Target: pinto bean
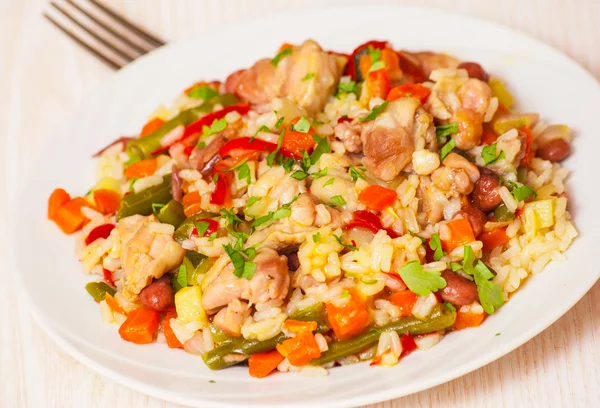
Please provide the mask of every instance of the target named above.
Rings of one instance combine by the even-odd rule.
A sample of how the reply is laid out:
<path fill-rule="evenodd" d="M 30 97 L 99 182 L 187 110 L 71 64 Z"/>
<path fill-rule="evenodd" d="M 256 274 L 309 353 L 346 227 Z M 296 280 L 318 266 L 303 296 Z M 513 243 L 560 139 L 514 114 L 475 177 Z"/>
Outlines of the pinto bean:
<path fill-rule="evenodd" d="M 464 218 L 468 220 L 471 225 L 475 238 L 484 230 L 484 226 L 487 221 L 487 217 L 485 213 L 478 208 L 468 206 L 470 207 L 465 207 L 460 210 L 455 214 L 455 218 L 460 215 Z"/>
<path fill-rule="evenodd" d="M 471 304 L 477 297 L 477 288 L 475 283 L 451 271 L 447 270 L 440 275 L 446 280 L 447 286 L 442 289 L 440 294 L 443 300 L 452 304 L 460 306 Z"/>
<path fill-rule="evenodd" d="M 297 251 L 291 253 L 287 255 L 287 259 L 288 269 L 291 271 L 296 271 L 300 266 L 300 264 L 298 256 L 298 252 Z"/>
<path fill-rule="evenodd" d="M 144 306 L 159 312 L 165 310 L 174 303 L 174 293 L 171 284 L 170 276 L 168 274 L 155 281 L 141 291 L 139 295 L 140 301 Z"/>
<path fill-rule="evenodd" d="M 473 62 L 463 62 L 456 68 L 465 69 L 468 73 L 469 78 L 475 78 L 485 82 L 488 82 L 489 76 L 486 71 L 482 68 L 480 64 Z"/>
<path fill-rule="evenodd" d="M 536 152 L 537 156 L 545 160 L 548 160 L 554 162 L 559 162 L 563 160 L 570 155 L 571 151 L 571 146 L 566 140 L 562 139 L 555 139 L 546 143 L 538 148 Z"/>
<path fill-rule="evenodd" d="M 492 210 L 503 202 L 498 192 L 499 182 L 498 178 L 495 174 L 485 173 L 482 172 L 481 176 L 477 181 L 471 194 L 471 200 L 476 207 L 483 211 L 488 211 Z"/>

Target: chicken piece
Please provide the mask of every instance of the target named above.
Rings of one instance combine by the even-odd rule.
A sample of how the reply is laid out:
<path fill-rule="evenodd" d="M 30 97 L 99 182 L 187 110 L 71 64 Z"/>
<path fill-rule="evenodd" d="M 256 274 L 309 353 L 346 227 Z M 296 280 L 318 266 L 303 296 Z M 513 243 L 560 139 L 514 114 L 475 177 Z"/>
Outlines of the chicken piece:
<path fill-rule="evenodd" d="M 415 135 L 417 131 L 422 132 L 421 128 L 415 126 L 415 115 L 420 102 L 414 98 L 402 98 L 389 103 L 385 112 L 378 117 L 373 124 L 363 127 L 361 138 L 363 143 L 364 163 L 371 174 L 385 181 L 390 181 L 396 177 L 404 167 L 412 161 L 412 154 L 415 148 Z"/>
<path fill-rule="evenodd" d="M 251 279 L 238 278 L 233 274 L 234 268 L 227 254 L 222 255 L 209 271 L 203 280 L 202 285 L 203 292 L 202 305 L 207 314 L 213 314 L 220 308 L 231 303 L 232 301 L 242 299 L 247 300 L 254 304 L 263 303 L 273 299 L 285 299 L 289 289 L 290 280 L 286 257 L 278 255 L 276 251 L 268 248 L 261 248 L 253 260 L 256 265 L 255 273 Z"/>
<path fill-rule="evenodd" d="M 491 89 L 488 84 L 478 79 L 470 78 L 461 86 L 458 92 L 458 95 L 462 102 L 463 109 L 471 109 L 483 117 L 487 112 L 492 96 Z"/>
<path fill-rule="evenodd" d="M 361 127 L 358 125 L 353 125 L 348 122 L 341 122 L 334 127 L 335 137 L 343 142 L 345 148 L 347 152 L 352 153 L 358 153 L 362 151 L 362 143 L 360 134 L 361 132 Z"/>
<path fill-rule="evenodd" d="M 454 197 L 470 194 L 473 190 L 474 184 L 480 177 L 480 173 L 477 167 L 466 159 L 458 154 L 454 153 L 450 153 L 443 161 L 443 166 L 435 170 L 431 176 L 433 184 L 439 189 Z"/>
<path fill-rule="evenodd" d="M 334 92 L 346 62 L 346 57 L 328 53 L 322 49 L 316 42 L 309 40 L 299 46 L 293 47 L 291 54 L 281 59 L 276 65 L 272 64 L 270 59 L 264 59 L 257 62 L 250 68 L 242 72 L 234 72 L 227 81 L 227 87 L 241 97 L 253 104 L 265 104 L 277 97 L 287 97 L 293 102 L 306 109 L 312 116 L 323 109 L 329 97 Z M 315 74 L 310 80 L 302 80 L 308 74 Z"/>
<path fill-rule="evenodd" d="M 414 57 L 420 62 L 421 68 L 424 72 L 427 78 L 430 74 L 430 73 L 436 69 L 445 68 L 456 68 L 459 64 L 459 60 L 456 59 L 448 55 L 441 53 L 437 53 L 426 51 L 422 52 L 416 52 L 410 54 Z"/>
<path fill-rule="evenodd" d="M 341 227 L 343 223 L 339 211 L 335 209 L 322 204 L 318 204 L 318 200 L 312 195 L 308 193 L 304 193 L 290 206 L 291 212 L 290 217 L 281 219 L 262 230 L 257 231 L 248 238 L 247 245 L 252 246 L 258 244 L 263 248 L 269 248 L 277 250 L 284 250 L 290 248 L 297 247 L 306 240 L 319 228 L 324 225 L 328 225 L 333 229 Z"/>
<path fill-rule="evenodd" d="M 139 293 L 155 279 L 159 279 L 167 272 L 180 265 L 186 251 L 175 241 L 171 235 L 154 232 L 151 227 L 152 224 L 160 224 L 154 216 L 144 217 L 136 215 L 121 219 L 118 228 L 120 234 L 122 245 L 121 264 L 124 270 L 123 285 L 123 294 L 128 300 L 136 301 Z"/>
<path fill-rule="evenodd" d="M 226 308 L 221 309 L 214 317 L 213 322 L 221 331 L 230 336 L 237 337 L 241 336 L 241 328 L 245 318 L 249 316 L 250 310 L 248 303 L 235 299 L 228 304 Z"/>

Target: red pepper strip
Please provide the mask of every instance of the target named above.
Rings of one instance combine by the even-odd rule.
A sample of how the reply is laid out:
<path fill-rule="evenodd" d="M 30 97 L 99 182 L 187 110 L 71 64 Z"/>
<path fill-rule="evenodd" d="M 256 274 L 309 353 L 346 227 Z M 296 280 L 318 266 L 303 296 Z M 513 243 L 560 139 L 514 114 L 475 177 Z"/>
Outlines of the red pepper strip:
<path fill-rule="evenodd" d="M 231 197 L 230 184 L 232 175 L 231 171 L 227 173 L 217 173 L 218 177 L 215 188 L 211 195 L 210 202 L 212 204 L 221 205 L 225 205 L 231 202 Z"/>
<path fill-rule="evenodd" d="M 110 234 L 115 227 L 115 224 L 103 224 L 98 226 L 91 230 L 85 240 L 85 244 L 88 245 L 100 238 L 106 239 Z"/>
<path fill-rule="evenodd" d="M 374 41 L 369 41 L 359 46 L 354 50 L 350 56 L 346 69 L 345 75 L 350 75 L 354 81 L 356 78 L 356 72 L 355 55 L 366 47 L 371 46 L 375 49 L 381 49 L 386 48 L 387 41 L 380 41 L 372 40 Z"/>
<path fill-rule="evenodd" d="M 180 139 L 177 140 L 166 146 L 163 146 L 151 153 L 154 156 L 166 151 L 173 145 L 184 140 L 188 137 L 196 133 L 201 133 L 204 126 L 211 126 L 214 121 L 223 118 L 229 113 L 234 111 L 242 115 L 246 114 L 250 110 L 250 106 L 246 104 L 241 105 L 232 105 L 224 108 L 218 111 L 212 112 L 205 115 L 185 128 L 184 132 Z"/>
<path fill-rule="evenodd" d="M 277 144 L 269 142 L 259 139 L 253 139 L 249 137 L 241 137 L 232 140 L 228 142 L 219 149 L 219 153 L 221 157 L 225 157 L 232 154 L 230 154 L 233 150 L 251 151 L 265 151 L 272 152 L 277 149 Z"/>
<path fill-rule="evenodd" d="M 206 231 L 203 236 L 208 237 L 219 228 L 219 224 L 216 220 L 206 218 L 202 218 L 200 219 L 195 220 L 195 222 L 207 222 L 209 225 Z M 191 235 L 198 235 L 198 231 L 197 230 L 194 226 L 191 232 Z"/>
<path fill-rule="evenodd" d="M 417 349 L 417 345 L 412 336 L 410 333 L 407 333 L 400 338 L 400 339 L 402 347 L 402 351 L 401 356 L 405 356 L 407 355 L 416 349 Z"/>
<path fill-rule="evenodd" d="M 376 233 L 381 230 L 385 230 L 391 238 L 397 238 L 398 234 L 390 228 L 384 228 L 378 216 L 374 214 L 369 211 L 364 210 L 354 211 L 352 220 L 346 227 L 346 229 L 359 228 L 364 228 Z"/>
<path fill-rule="evenodd" d="M 353 120 L 347 116 L 343 115 L 345 116 L 343 116 L 339 118 L 338 117 L 337 123 L 350 122 Z"/>
<path fill-rule="evenodd" d="M 189 157 L 191 154 L 194 148 L 194 146 L 188 146 L 184 148 L 183 153 L 185 155 Z"/>
<path fill-rule="evenodd" d="M 112 272 L 104 268 L 103 269 L 103 275 L 105 282 L 114 287 L 115 287 L 115 283 L 114 281 Z"/>

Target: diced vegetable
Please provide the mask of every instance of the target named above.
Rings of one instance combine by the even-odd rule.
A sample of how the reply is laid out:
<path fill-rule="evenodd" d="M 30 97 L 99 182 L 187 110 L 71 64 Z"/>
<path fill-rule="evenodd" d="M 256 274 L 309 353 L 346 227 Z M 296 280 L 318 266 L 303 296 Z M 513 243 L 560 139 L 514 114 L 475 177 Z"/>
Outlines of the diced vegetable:
<path fill-rule="evenodd" d="M 494 130 L 493 128 L 486 123 L 487 124 L 483 124 L 482 130 L 481 143 L 484 145 L 490 145 L 496 142 L 499 136 Z"/>
<path fill-rule="evenodd" d="M 48 220 L 54 220 L 59 209 L 62 205 L 70 201 L 71 197 L 64 189 L 58 188 L 53 191 L 49 198 L 48 205 Z"/>
<path fill-rule="evenodd" d="M 498 222 L 499 221 L 505 221 L 509 220 L 514 219 L 514 213 L 510 212 L 504 203 L 502 203 L 495 209 L 494 214 Z"/>
<path fill-rule="evenodd" d="M 202 293 L 199 286 L 188 286 L 178 291 L 175 295 L 175 304 L 179 321 L 186 323 L 195 322 L 208 323 L 208 319 L 204 310 L 201 304 L 202 298 Z"/>
<path fill-rule="evenodd" d="M 342 340 L 358 334 L 364 330 L 370 324 L 370 317 L 364 297 L 354 288 L 348 289 L 348 301 L 341 306 L 336 306 L 330 303 L 326 303 L 329 325 L 334 331 L 338 339 Z"/>
<path fill-rule="evenodd" d="M 520 129 L 521 133 L 522 132 L 526 135 L 525 146 L 525 151 L 523 156 L 521 159 L 521 163 L 523 166 L 530 167 L 535 153 L 532 146 L 534 137 L 532 132 L 529 126 L 525 126 Z"/>
<path fill-rule="evenodd" d="M 473 327 L 478 327 L 482 323 L 485 318 L 485 314 L 483 313 L 479 314 L 470 312 L 466 313 L 461 313 L 463 312 L 458 311 L 456 316 L 456 320 L 453 327 L 457 330 L 462 330 L 466 328 Z"/>
<path fill-rule="evenodd" d="M 106 239 L 110 235 L 111 231 L 115 228 L 115 224 L 106 223 L 108 224 L 103 224 L 96 227 L 90 231 L 85 240 L 85 244 L 88 245 L 92 243 L 96 240 L 100 238 Z"/>
<path fill-rule="evenodd" d="M 348 64 L 346 68 L 346 74 L 351 76 L 352 79 L 356 81 L 364 81 L 367 72 L 361 72 L 361 69 L 359 68 L 361 56 L 369 54 L 369 49 L 381 49 L 386 48 L 387 42 L 385 41 L 370 41 L 357 47 L 353 52 L 350 57 Z"/>
<path fill-rule="evenodd" d="M 228 207 L 231 202 L 231 190 L 230 188 L 231 184 L 232 174 L 228 172 L 229 173 L 217 173 L 216 175 L 217 179 L 215 184 L 215 188 L 211 195 L 210 203 L 223 206 Z"/>
<path fill-rule="evenodd" d="M 127 315 L 127 314 L 114 297 L 108 292 L 106 292 L 104 301 L 105 300 L 108 305 L 113 312 L 121 314 L 125 316 Z"/>
<path fill-rule="evenodd" d="M 147 158 L 149 159 L 140 160 L 133 163 L 126 168 L 124 172 L 125 175 L 128 180 L 131 180 L 135 178 L 141 178 L 152 175 L 154 174 L 157 168 L 157 160 L 154 158 Z"/>
<path fill-rule="evenodd" d="M 128 314 L 127 318 L 119 329 L 119 333 L 122 339 L 137 344 L 145 344 L 150 343 L 154 340 L 154 335 L 158 328 L 160 319 L 159 313 L 151 309 L 142 307 L 133 310 Z"/>
<path fill-rule="evenodd" d="M 389 296 L 387 300 L 396 306 L 398 306 L 403 317 L 412 316 L 412 310 L 418 298 L 418 296 L 410 290 L 402 290 L 394 293 Z"/>
<path fill-rule="evenodd" d="M 110 294 L 112 297 L 116 293 L 115 289 L 111 287 L 107 284 L 103 282 L 89 282 L 85 287 L 86 291 L 93 297 L 96 302 L 99 302 L 106 299 L 106 294 Z"/>
<path fill-rule="evenodd" d="M 309 332 L 300 332 L 295 337 L 287 339 L 282 343 L 276 346 L 280 354 L 287 358 L 290 363 L 295 366 L 302 366 L 314 359 L 320 357 L 321 353 L 319 346 L 313 334 Z"/>
<path fill-rule="evenodd" d="M 276 369 L 279 364 L 285 359 L 276 349 L 271 351 L 262 353 L 258 353 L 251 356 L 248 361 L 249 365 L 249 373 L 252 377 L 259 378 L 263 378 L 267 376 Z"/>
<path fill-rule="evenodd" d="M 534 237 L 539 230 L 544 228 L 548 228 L 554 225 L 555 221 L 554 215 L 556 199 L 552 198 L 530 202 L 525 204 L 523 213 L 524 221 L 523 225 L 527 236 L 530 238 Z"/>
<path fill-rule="evenodd" d="M 367 80 L 367 86 L 368 94 L 372 97 L 378 97 L 382 99 L 385 99 L 390 91 L 391 87 L 390 80 L 387 73 L 386 69 L 379 69 L 368 73 Z"/>
<path fill-rule="evenodd" d="M 392 101 L 404 97 L 412 97 L 417 99 L 421 101 L 421 103 L 425 103 L 431 92 L 430 88 L 420 84 L 407 83 L 393 88 L 389 92 L 387 96 L 387 101 Z"/>
<path fill-rule="evenodd" d="M 390 228 L 384 228 L 378 216 L 369 211 L 364 210 L 360 210 L 353 213 L 353 217 L 349 224 L 345 225 L 347 230 L 354 228 L 364 228 L 376 233 L 380 230 L 385 230 L 391 238 L 397 238 L 398 234 Z"/>
<path fill-rule="evenodd" d="M 120 206 L 121 196 L 118 192 L 112 190 L 104 189 L 93 190 L 94 203 L 97 210 L 103 214 L 107 215 L 117 212 Z"/>
<path fill-rule="evenodd" d="M 130 193 L 123 197 L 120 204 L 120 208 L 117 214 L 117 221 L 122 218 L 137 214 L 144 215 L 149 215 L 153 213 L 153 209 L 152 204 L 167 204 L 171 199 L 171 173 L 163 176 L 163 181 L 161 184 L 149 187 L 137 193 Z"/>
<path fill-rule="evenodd" d="M 182 200 L 183 211 L 185 216 L 190 217 L 199 212 L 202 211 L 201 204 L 201 197 L 198 191 L 193 191 L 183 195 Z"/>
<path fill-rule="evenodd" d="M 76 197 L 64 203 L 59 207 L 53 215 L 52 219 L 65 234 L 70 234 L 79 230 L 88 220 L 83 214 L 81 210 L 82 207 L 87 207 L 94 208 L 85 198 L 80 197 Z"/>
<path fill-rule="evenodd" d="M 450 237 L 442 241 L 443 247 L 446 252 L 451 252 L 456 248 L 462 246 L 471 242 L 475 241 L 474 234 L 470 223 L 467 219 L 461 218 L 463 219 L 456 219 L 447 223 L 448 230 L 449 228 Z"/>
<path fill-rule="evenodd" d="M 499 103 L 503 105 L 505 108 L 510 109 L 512 106 L 514 101 L 513 97 L 503 84 L 503 82 L 496 78 L 491 78 L 488 82 L 492 92 L 492 96 L 498 98 Z"/>
<path fill-rule="evenodd" d="M 153 118 L 144 125 L 141 131 L 140 136 L 140 137 L 144 137 L 156 131 L 162 127 L 165 122 L 165 121 L 160 118 Z"/>
<path fill-rule="evenodd" d="M 501 246 L 509 242 L 510 238 L 506 234 L 506 227 L 502 228 L 498 228 L 494 230 L 481 233 L 477 238 L 479 240 L 483 243 L 483 250 L 487 252 L 491 251 L 497 247 Z"/>
<path fill-rule="evenodd" d="M 303 119 L 307 122 L 307 119 L 303 117 L 295 117 L 286 128 L 283 138 L 282 150 L 289 153 L 296 158 L 301 158 L 304 150 L 309 153 L 315 148 L 316 143 L 313 137 L 316 133 L 313 127 L 309 124 L 308 129 L 300 129 L 305 131 L 300 131 L 293 126 L 296 125 Z"/>
<path fill-rule="evenodd" d="M 198 222 L 208 222 L 212 225 L 216 224 L 216 228 L 210 233 L 215 232 L 218 227 L 218 222 L 213 220 L 214 217 L 218 217 L 218 214 L 213 213 L 209 212 L 201 212 L 196 214 L 185 219 L 177 228 L 174 234 L 174 238 L 177 242 L 181 243 L 182 241 L 190 238 L 196 228 L 195 223 Z M 208 232 L 211 227 L 209 226 Z M 214 224 L 210 223 L 214 221 Z"/>
<path fill-rule="evenodd" d="M 446 308 L 437 306 L 427 320 L 421 320 L 414 317 L 406 317 L 384 326 L 374 328 L 352 338 L 342 341 L 333 342 L 329 344 L 329 349 L 318 358 L 312 361 L 312 364 L 321 365 L 359 352 L 374 345 L 378 342 L 381 332 L 385 332 L 395 331 L 400 335 L 407 333 L 414 335 L 423 334 L 445 329 L 453 325 L 456 319 L 456 312 Z"/>
<path fill-rule="evenodd" d="M 178 317 L 176 311 L 169 311 L 166 315 L 163 322 L 163 330 L 166 340 L 167 344 L 169 348 L 183 348 L 183 344 L 177 338 L 171 327 L 171 319 Z"/>
<path fill-rule="evenodd" d="M 160 209 L 155 215 L 160 222 L 172 225 L 177 229 L 186 218 L 182 204 L 174 200 L 170 200 L 169 202 L 162 207 Z"/>
<path fill-rule="evenodd" d="M 317 330 L 318 325 L 316 321 L 302 321 L 291 319 L 287 319 L 284 324 L 283 328 L 289 331 L 295 333 L 306 332 L 312 332 Z"/>
<path fill-rule="evenodd" d="M 397 198 L 397 194 L 394 190 L 383 187 L 376 185 L 372 185 L 361 191 L 358 197 L 359 201 L 369 208 L 374 210 L 381 211 L 390 206 L 394 203 Z"/>
<path fill-rule="evenodd" d="M 222 158 L 229 156 L 236 158 L 245 153 L 254 151 L 261 152 L 272 152 L 277 149 L 277 144 L 258 139 L 253 139 L 249 137 L 241 137 L 229 141 L 219 149 L 219 153 Z"/>
<path fill-rule="evenodd" d="M 201 281 L 203 277 L 214 263 L 214 259 L 209 258 L 205 255 L 190 250 L 186 252 L 183 263 L 186 267 L 187 281 L 189 285 L 200 285 Z"/>
<path fill-rule="evenodd" d="M 413 351 L 417 349 L 417 345 L 413 337 L 410 333 L 405 333 L 400 339 L 402 347 L 402 352 L 401 356 L 405 356 L 409 354 Z"/>
<path fill-rule="evenodd" d="M 493 124 L 493 129 L 497 135 L 501 135 L 512 129 L 520 129 L 527 126 L 530 127 L 539 119 L 539 115 L 535 114 L 505 114 L 501 115 L 494 119 Z"/>
<path fill-rule="evenodd" d="M 120 188 L 121 183 L 120 180 L 108 177 L 102 177 L 96 184 L 92 189 L 92 191 L 100 190 L 104 189 L 105 190 L 110 190 L 116 192 L 120 194 L 121 189 Z"/>

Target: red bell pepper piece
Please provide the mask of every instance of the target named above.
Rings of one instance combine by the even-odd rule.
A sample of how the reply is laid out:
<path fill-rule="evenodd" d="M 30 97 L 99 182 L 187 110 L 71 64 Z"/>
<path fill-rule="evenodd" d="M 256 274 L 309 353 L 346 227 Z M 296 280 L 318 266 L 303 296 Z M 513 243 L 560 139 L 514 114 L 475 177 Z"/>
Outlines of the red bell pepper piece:
<path fill-rule="evenodd" d="M 237 104 L 228 106 L 218 111 L 212 112 L 202 117 L 195 122 L 186 127 L 182 139 L 195 133 L 202 132 L 204 126 L 210 126 L 214 121 L 225 117 L 228 113 L 233 112 L 237 112 L 241 115 L 247 114 L 250 109 L 250 106 L 246 104 Z"/>
<path fill-rule="evenodd" d="M 401 356 L 405 356 L 417 349 L 417 345 L 412 336 L 410 333 L 405 333 L 407 334 L 403 335 L 400 339 L 402 347 L 402 351 Z"/>
<path fill-rule="evenodd" d="M 248 151 L 259 151 L 272 152 L 277 149 L 277 144 L 269 142 L 259 139 L 253 139 L 249 137 L 241 137 L 232 140 L 228 142 L 219 149 L 219 153 L 221 157 L 232 156 L 237 156 L 236 151 L 239 150 L 243 152 Z"/>
<path fill-rule="evenodd" d="M 345 75 L 350 75 L 353 80 L 356 80 L 357 77 L 356 72 L 357 66 L 356 55 L 360 52 L 366 48 L 370 46 L 375 49 L 381 49 L 386 48 L 387 41 L 379 41 L 373 40 L 365 43 L 359 46 L 354 50 L 350 56 L 346 69 Z"/>
<path fill-rule="evenodd" d="M 114 287 L 115 287 L 115 284 L 112 272 L 104 268 L 103 269 L 103 277 L 105 281 L 105 282 Z"/>
<path fill-rule="evenodd" d="M 393 230 L 388 228 L 384 228 L 378 216 L 369 211 L 363 210 L 358 210 L 353 213 L 353 217 L 351 222 L 346 226 L 346 229 L 358 228 L 362 228 L 367 229 L 375 233 L 383 229 L 387 231 L 388 235 L 392 238 L 397 238 L 398 234 Z"/>
<path fill-rule="evenodd" d="M 392 101 L 406 96 L 410 96 L 414 98 L 419 99 L 424 104 L 431 93 L 430 89 L 424 85 L 411 83 L 407 83 L 391 89 L 387 95 L 387 101 Z"/>
<path fill-rule="evenodd" d="M 527 167 L 531 167 L 531 162 L 534 156 L 534 152 L 532 147 L 533 141 L 533 134 L 531 130 L 528 126 L 526 126 L 519 129 L 521 132 L 525 133 L 526 137 L 525 146 L 525 152 L 523 157 L 520 163 Z"/>
<path fill-rule="evenodd" d="M 184 148 L 183 153 L 185 155 L 189 157 L 191 154 L 194 148 L 194 146 L 188 146 Z"/>
<path fill-rule="evenodd" d="M 219 224 L 216 220 L 206 218 L 202 218 L 200 219 L 195 220 L 195 222 L 205 222 L 209 223 L 209 226 L 203 236 L 208 237 L 219 228 Z M 192 232 L 191 230 L 191 235 L 198 235 L 197 227 L 193 227 Z"/>
<path fill-rule="evenodd" d="M 357 199 L 366 206 L 371 209 L 379 211 L 383 211 L 387 207 L 392 205 L 398 196 L 394 190 L 376 185 L 372 185 L 361 191 Z"/>
<path fill-rule="evenodd" d="M 214 191 L 212 192 L 210 200 L 211 204 L 221 205 L 225 205 L 231 202 L 231 196 L 230 185 L 231 181 L 232 173 L 216 173 L 218 177 Z"/>
<path fill-rule="evenodd" d="M 85 240 L 85 244 L 88 245 L 100 238 L 106 239 L 110 234 L 115 227 L 115 224 L 103 224 L 98 226 L 91 230 Z"/>
<path fill-rule="evenodd" d="M 128 316 L 119 329 L 119 334 L 124 340 L 138 344 L 144 344 L 151 343 L 158 328 L 160 319 L 160 316 L 158 312 L 148 308 L 142 307 L 130 312 Z"/>

